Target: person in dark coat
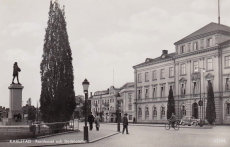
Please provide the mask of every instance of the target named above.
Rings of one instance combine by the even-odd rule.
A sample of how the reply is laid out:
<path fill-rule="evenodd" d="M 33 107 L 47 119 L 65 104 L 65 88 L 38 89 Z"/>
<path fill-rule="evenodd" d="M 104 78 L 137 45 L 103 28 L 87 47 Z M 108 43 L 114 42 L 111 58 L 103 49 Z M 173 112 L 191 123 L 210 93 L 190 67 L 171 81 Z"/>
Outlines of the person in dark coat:
<path fill-rule="evenodd" d="M 130 134 L 128 132 L 128 124 L 127 113 L 125 113 L 123 119 L 123 129 L 122 133 L 123 135 L 125 128 L 126 130 L 126 134 Z"/>
<path fill-rule="evenodd" d="M 88 121 L 90 125 L 90 130 L 94 129 L 93 128 L 94 116 L 93 117 L 92 112 L 90 112 L 90 115 L 88 117 Z"/>
<path fill-rule="evenodd" d="M 18 76 L 18 72 L 19 72 L 22 70 L 18 67 L 17 62 L 15 62 L 13 68 L 13 77 L 12 84 L 16 84 L 14 82 L 15 77 L 17 77 L 18 84 L 20 84 Z"/>
<path fill-rule="evenodd" d="M 168 120 L 171 120 L 172 126 L 174 129 L 174 125 L 176 121 L 176 117 L 173 112 L 172 115 L 170 119 Z"/>

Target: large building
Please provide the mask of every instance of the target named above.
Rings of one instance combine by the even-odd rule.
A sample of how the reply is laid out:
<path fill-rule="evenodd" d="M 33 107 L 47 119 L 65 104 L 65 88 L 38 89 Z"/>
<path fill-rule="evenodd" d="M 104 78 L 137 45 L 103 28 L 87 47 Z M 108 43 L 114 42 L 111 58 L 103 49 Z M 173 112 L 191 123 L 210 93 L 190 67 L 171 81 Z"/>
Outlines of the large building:
<path fill-rule="evenodd" d="M 175 47 L 175 52 L 169 54 L 167 50 L 162 50 L 162 55 L 156 58 L 148 58 L 142 63 L 134 66 L 135 88 L 135 115 L 137 118 L 137 122 L 150 123 L 161 123 L 167 121 L 167 104 L 169 89 L 172 88 L 175 101 L 176 116 L 179 120 L 183 116 L 192 116 L 204 119 L 206 114 L 208 81 L 212 83 L 214 92 L 216 113 L 216 117 L 215 124 L 230 124 L 230 27 L 224 25 L 213 23 L 211 23 L 182 39 L 174 43 Z M 202 99 L 203 106 L 199 106 L 198 103 Z"/>
<path fill-rule="evenodd" d="M 116 88 L 113 86 L 106 90 L 98 91 L 94 92 L 94 94 L 90 96 L 91 106 L 91 112 L 92 112 L 94 116 L 98 113 L 101 113 L 102 115 L 102 121 L 105 122 L 116 122 L 117 120 L 117 113 L 121 113 L 120 114 L 122 117 L 126 112 L 128 115 L 128 120 L 131 121 L 133 120 L 134 112 L 134 83 L 132 82 L 124 84 L 121 88 Z"/>

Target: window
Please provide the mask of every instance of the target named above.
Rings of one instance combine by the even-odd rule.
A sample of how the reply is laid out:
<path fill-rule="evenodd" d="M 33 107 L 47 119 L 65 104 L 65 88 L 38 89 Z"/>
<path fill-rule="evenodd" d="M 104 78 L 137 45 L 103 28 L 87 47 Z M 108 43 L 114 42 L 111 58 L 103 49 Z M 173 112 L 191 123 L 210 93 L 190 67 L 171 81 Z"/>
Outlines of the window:
<path fill-rule="evenodd" d="M 226 103 L 226 114 L 229 115 L 230 115 L 230 103 L 228 103 L 230 102 Z"/>
<path fill-rule="evenodd" d="M 163 105 L 161 108 L 161 115 L 164 116 L 165 116 L 165 107 Z"/>
<path fill-rule="evenodd" d="M 230 81 L 229 78 L 226 78 L 225 87 L 225 91 L 229 91 L 230 90 L 230 86 L 229 88 L 230 85 Z"/>
<path fill-rule="evenodd" d="M 141 83 L 141 74 L 142 73 L 138 74 L 138 82 Z"/>
<path fill-rule="evenodd" d="M 185 95 L 186 94 L 185 85 L 186 84 L 181 84 L 181 95 Z"/>
<path fill-rule="evenodd" d="M 149 117 L 149 111 L 148 107 L 145 107 L 145 119 L 148 119 Z"/>
<path fill-rule="evenodd" d="M 165 87 L 163 86 L 161 86 L 161 97 L 165 97 Z"/>
<path fill-rule="evenodd" d="M 196 43 L 193 43 L 193 50 L 198 50 L 198 42 L 194 42 Z"/>
<path fill-rule="evenodd" d="M 149 81 L 148 76 L 148 72 L 146 72 L 145 75 L 145 81 L 149 82 L 147 81 Z"/>
<path fill-rule="evenodd" d="M 193 70 L 194 72 L 198 70 L 198 61 L 194 61 L 193 64 Z"/>
<path fill-rule="evenodd" d="M 230 56 L 226 56 L 225 59 L 225 67 L 230 67 Z"/>
<path fill-rule="evenodd" d="M 156 87 L 153 87 L 153 98 L 156 98 Z"/>
<path fill-rule="evenodd" d="M 156 118 L 157 114 L 157 108 L 155 107 L 153 107 L 153 116 L 155 116 Z"/>
<path fill-rule="evenodd" d="M 149 96 L 148 88 L 146 88 L 145 91 L 145 98 L 148 98 Z"/>
<path fill-rule="evenodd" d="M 212 38 L 208 38 L 210 39 L 207 39 L 207 47 L 211 47 L 213 44 Z"/>
<path fill-rule="evenodd" d="M 212 59 L 210 58 L 208 59 L 207 60 L 207 70 L 212 70 L 213 68 Z"/>
<path fill-rule="evenodd" d="M 186 114 L 185 106 L 183 104 L 182 106 L 182 116 L 185 116 Z"/>
<path fill-rule="evenodd" d="M 193 82 L 193 94 L 198 94 L 198 83 L 197 82 Z"/>
<path fill-rule="evenodd" d="M 156 75 L 156 71 L 157 70 L 153 71 L 153 80 L 156 80 L 157 79 Z"/>
<path fill-rule="evenodd" d="M 141 99 L 141 94 L 142 96 L 141 92 L 141 89 L 139 89 L 138 92 L 138 98 Z"/>
<path fill-rule="evenodd" d="M 129 115 L 129 120 L 132 120 L 132 115 Z"/>
<path fill-rule="evenodd" d="M 129 102 L 130 104 L 132 101 L 131 93 L 128 94 Z"/>
<path fill-rule="evenodd" d="M 185 70 L 185 64 L 181 64 L 181 75 L 183 75 L 187 72 L 185 72 L 186 68 Z"/>
<path fill-rule="evenodd" d="M 164 69 L 161 69 L 161 78 L 164 78 L 165 77 L 164 73 Z"/>
<path fill-rule="evenodd" d="M 174 75 L 174 69 L 175 68 L 171 67 L 169 69 L 169 77 L 173 77 Z"/>
<path fill-rule="evenodd" d="M 142 110 L 143 109 L 139 108 L 138 114 L 139 120 L 142 116 Z"/>
<path fill-rule="evenodd" d="M 132 110 L 132 104 L 129 104 L 129 110 Z"/>
<path fill-rule="evenodd" d="M 185 53 L 185 46 L 181 46 L 181 53 Z"/>

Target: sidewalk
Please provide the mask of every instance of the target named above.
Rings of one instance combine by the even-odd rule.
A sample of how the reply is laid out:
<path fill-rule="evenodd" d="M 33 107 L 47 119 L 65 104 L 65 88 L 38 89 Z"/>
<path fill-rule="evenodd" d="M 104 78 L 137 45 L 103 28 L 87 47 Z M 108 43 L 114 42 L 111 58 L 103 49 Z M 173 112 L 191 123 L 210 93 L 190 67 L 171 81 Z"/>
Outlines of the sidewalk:
<path fill-rule="evenodd" d="M 192 125 L 190 126 L 186 125 L 184 126 L 180 125 L 180 128 L 185 128 L 200 129 L 211 129 L 214 127 L 206 125 L 205 125 L 201 127 L 198 125 L 196 126 Z M 129 123 L 129 126 L 138 126 L 153 127 L 165 127 L 165 124 L 137 124 Z M 104 124 L 113 125 L 117 125 L 117 123 L 102 123 Z M 122 123 L 119 124 L 122 126 Z"/>
<path fill-rule="evenodd" d="M 17 141 L 15 140 L 10 141 L 12 142 L 4 142 L 0 143 L 0 146 L 9 147 L 16 147 L 35 146 L 51 146 L 55 145 L 74 144 L 80 144 L 85 143 L 83 140 L 84 135 L 83 131 L 79 131 L 77 132 L 73 132 L 71 133 L 54 136 L 47 137 L 43 138 L 39 138 L 30 140 L 26 140 L 30 143 L 26 143 L 25 141 L 21 143 L 13 143 L 12 141 Z M 89 131 L 89 143 L 92 143 L 97 141 L 117 134 L 120 134 L 115 131 L 103 129 L 97 131 L 94 129 L 93 131 Z"/>

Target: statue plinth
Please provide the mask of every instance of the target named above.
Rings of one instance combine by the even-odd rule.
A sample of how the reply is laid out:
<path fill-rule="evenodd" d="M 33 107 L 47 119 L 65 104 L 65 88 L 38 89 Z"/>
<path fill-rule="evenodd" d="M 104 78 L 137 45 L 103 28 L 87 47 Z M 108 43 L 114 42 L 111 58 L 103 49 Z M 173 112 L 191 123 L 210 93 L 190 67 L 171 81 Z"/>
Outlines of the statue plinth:
<path fill-rule="evenodd" d="M 22 118 L 23 114 L 22 113 L 22 90 L 24 87 L 22 85 L 18 84 L 12 84 L 8 87 L 9 91 L 9 107 L 8 118 L 6 118 L 3 120 L 3 124 L 8 125 L 16 125 L 14 119 L 14 115 L 16 115 L 20 114 Z"/>

